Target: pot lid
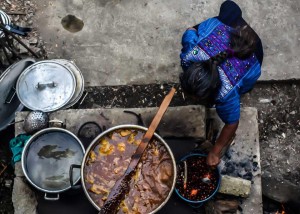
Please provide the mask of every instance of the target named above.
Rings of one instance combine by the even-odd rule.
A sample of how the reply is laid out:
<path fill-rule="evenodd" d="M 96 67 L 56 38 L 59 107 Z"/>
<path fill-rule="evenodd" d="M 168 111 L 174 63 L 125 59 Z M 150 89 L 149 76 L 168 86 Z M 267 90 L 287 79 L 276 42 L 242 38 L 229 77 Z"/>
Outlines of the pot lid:
<path fill-rule="evenodd" d="M 39 110 L 45 112 L 49 112 L 57 110 L 61 108 L 67 104 L 72 98 L 74 94 L 76 86 L 76 81 L 73 72 L 68 68 L 59 63 L 52 61 L 40 61 L 27 68 L 20 76 L 18 80 L 16 90 L 17 90 L 17 94 L 21 102 L 28 108 L 32 110 Z"/>
<path fill-rule="evenodd" d="M 84 79 L 82 74 L 79 68 L 71 61 L 63 59 L 56 59 L 52 60 L 55 61 L 69 68 L 73 73 L 75 77 L 76 81 L 76 85 L 75 92 L 72 98 L 66 106 L 64 106 L 64 108 L 68 108 L 76 104 L 80 99 L 83 94 L 84 90 Z"/>
<path fill-rule="evenodd" d="M 84 149 L 78 138 L 71 133 L 63 129 L 57 128 L 48 128 L 37 133 L 30 138 L 24 149 L 22 156 L 22 165 L 24 173 L 26 177 L 32 185 L 41 190 L 50 193 L 57 193 L 71 188 L 70 181 L 69 172 L 71 164 L 81 165 L 84 154 Z M 80 178 L 80 170 L 74 170 L 73 175 L 73 179 L 77 182 Z"/>
<path fill-rule="evenodd" d="M 17 97 L 18 96 L 13 96 L 15 92 L 15 85 L 19 76 L 28 66 L 32 65 L 35 61 L 34 59 L 30 58 L 26 59 L 24 59 L 12 65 L 7 69 L 0 75 L 0 127 L 0 131 L 6 128 L 8 124 L 9 124 L 14 120 L 15 116 L 15 112 L 21 111 L 23 107 L 23 106 Z"/>

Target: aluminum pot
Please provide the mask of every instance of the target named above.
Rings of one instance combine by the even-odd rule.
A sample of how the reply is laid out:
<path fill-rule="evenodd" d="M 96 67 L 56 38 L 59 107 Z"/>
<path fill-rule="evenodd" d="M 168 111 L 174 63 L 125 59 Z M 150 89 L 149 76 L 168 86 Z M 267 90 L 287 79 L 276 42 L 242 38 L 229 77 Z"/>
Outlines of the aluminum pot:
<path fill-rule="evenodd" d="M 47 200 L 59 200 L 59 194 L 72 188 L 69 182 L 69 169 L 72 164 L 81 164 L 85 151 L 84 147 L 79 139 L 74 134 L 67 130 L 60 128 L 46 128 L 33 135 L 26 144 L 23 150 L 21 159 L 23 172 L 26 178 L 30 184 L 39 190 L 45 193 L 44 198 Z M 74 174 L 74 179 L 76 184 L 80 179 L 80 172 Z"/>
<path fill-rule="evenodd" d="M 121 125 L 113 127 L 103 132 L 95 138 L 87 149 L 82 162 L 81 166 L 77 166 L 75 165 L 71 166 L 70 171 L 70 178 L 72 178 L 72 173 L 75 167 L 76 168 L 80 168 L 81 176 L 81 181 L 85 194 L 88 199 L 99 212 L 101 208 L 96 204 L 89 194 L 86 185 L 84 170 L 87 161 L 91 151 L 92 151 L 94 147 L 98 144 L 100 139 L 112 132 L 119 129 L 138 129 L 143 131 L 147 131 L 147 128 L 143 127 L 144 126 L 125 124 L 127 125 Z M 175 159 L 171 150 L 165 141 L 158 134 L 154 133 L 154 137 L 161 143 L 164 145 L 170 156 L 172 160 L 173 170 L 173 178 L 172 185 L 167 197 L 166 198 L 156 209 L 149 213 L 150 214 L 156 213 L 159 210 L 165 205 L 171 196 L 175 187 L 177 172 Z M 73 183 L 71 179 L 71 186 L 72 184 Z"/>

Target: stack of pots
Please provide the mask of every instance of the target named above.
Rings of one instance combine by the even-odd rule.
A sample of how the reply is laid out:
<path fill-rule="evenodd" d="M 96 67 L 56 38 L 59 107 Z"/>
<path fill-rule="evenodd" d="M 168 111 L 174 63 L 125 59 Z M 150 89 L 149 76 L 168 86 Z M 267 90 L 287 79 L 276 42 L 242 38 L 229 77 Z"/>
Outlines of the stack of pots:
<path fill-rule="evenodd" d="M 57 110 L 69 108 L 78 102 L 82 95 L 84 90 L 84 80 L 81 72 L 73 62 L 62 59 L 57 59 L 55 60 L 46 60 L 37 62 L 25 69 L 18 79 L 16 87 L 16 92 L 21 103 L 29 109 L 34 110 L 39 110 L 45 112 L 52 112 Z"/>
<path fill-rule="evenodd" d="M 67 191 L 71 188 L 69 181 L 69 169 L 71 164 L 80 164 L 83 158 L 85 151 L 84 147 L 80 140 L 74 134 L 67 130 L 62 128 L 47 127 L 51 121 L 47 121 L 46 127 L 31 136 L 23 149 L 22 160 L 22 169 L 29 183 L 39 190 L 45 193 L 44 199 L 49 200 L 58 200 L 60 193 Z M 47 60 L 36 62 L 25 68 L 18 78 L 16 85 L 16 93 L 21 103 L 36 114 L 43 113 L 47 116 L 47 112 L 52 112 L 57 110 L 69 108 L 79 101 L 84 91 L 84 81 L 82 73 L 73 62 L 62 59 L 56 59 L 54 60 Z M 42 121 L 41 116 L 34 116 L 35 120 L 26 120 L 30 126 L 35 127 L 37 123 Z M 75 184 L 79 181 L 81 173 L 77 172 L 74 175 Z"/>

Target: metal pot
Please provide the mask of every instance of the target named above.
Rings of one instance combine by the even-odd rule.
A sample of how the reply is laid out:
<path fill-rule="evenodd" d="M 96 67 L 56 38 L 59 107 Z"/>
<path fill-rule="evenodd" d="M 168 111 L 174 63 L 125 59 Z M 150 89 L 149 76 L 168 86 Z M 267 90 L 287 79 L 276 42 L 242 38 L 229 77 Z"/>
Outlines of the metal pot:
<path fill-rule="evenodd" d="M 28 58 L 19 61 L 12 65 L 8 68 L 1 74 L 0 75 L 0 92 L 1 90 L 0 97 L 0 131 L 6 128 L 15 118 L 15 113 L 21 111 L 24 107 L 16 96 L 15 97 L 16 92 L 15 87 L 17 80 L 19 76 L 24 70 L 35 62 L 35 60 L 30 58 Z"/>
<path fill-rule="evenodd" d="M 70 177 L 71 179 L 72 175 L 73 168 L 80 168 L 81 170 L 82 186 L 84 190 L 85 194 L 88 199 L 97 210 L 101 209 L 94 201 L 89 194 L 86 185 L 84 170 L 87 160 L 90 154 L 90 153 L 99 142 L 100 139 L 112 132 L 119 129 L 137 129 L 145 131 L 148 129 L 142 126 L 134 125 L 120 125 L 111 128 L 105 131 L 99 135 L 95 138 L 87 149 L 87 152 L 86 152 L 81 165 L 77 166 L 73 165 L 70 170 Z M 157 208 L 150 213 L 148 214 L 152 214 L 155 213 L 159 210 L 166 204 L 170 197 L 174 189 L 176 180 L 177 173 L 175 159 L 171 150 L 167 144 L 158 134 L 154 133 L 154 137 L 161 143 L 164 145 L 170 156 L 172 160 L 173 164 L 173 172 L 174 178 L 173 176 L 172 186 L 167 197 L 166 198 Z"/>
<path fill-rule="evenodd" d="M 71 132 L 61 128 L 48 128 L 38 132 L 31 137 L 25 146 L 22 155 L 22 168 L 25 176 L 31 185 L 43 192 L 45 192 L 44 198 L 47 200 L 59 200 L 59 194 L 70 189 L 71 187 L 69 180 L 69 169 L 72 164 L 81 164 L 85 150 L 79 139 Z M 74 179 L 76 184 L 80 179 L 80 173 L 74 173 Z M 55 197 L 49 197 L 49 194 L 55 194 Z"/>

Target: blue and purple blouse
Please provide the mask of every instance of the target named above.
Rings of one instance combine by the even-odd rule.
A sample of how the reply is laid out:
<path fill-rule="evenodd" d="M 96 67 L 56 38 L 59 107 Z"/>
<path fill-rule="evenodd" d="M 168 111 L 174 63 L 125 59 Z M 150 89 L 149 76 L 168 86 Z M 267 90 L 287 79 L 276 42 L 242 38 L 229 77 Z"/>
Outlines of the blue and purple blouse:
<path fill-rule="evenodd" d="M 227 1 L 222 4 L 219 16 L 217 17 L 211 18 L 201 23 L 197 26 L 197 30 L 189 29 L 185 32 L 182 38 L 182 48 L 180 56 L 181 60 L 181 65 L 184 71 L 194 62 L 198 62 L 205 61 L 223 51 L 225 51 L 230 48 L 229 44 L 230 32 L 233 31 L 235 26 L 248 24 L 242 19 L 240 8 L 232 1 Z M 227 59 L 217 67 L 219 74 L 222 83 L 218 94 L 216 98 L 216 109 L 218 114 L 224 123 L 231 124 L 238 122 L 240 117 L 240 96 L 252 89 L 261 73 L 261 65 L 263 58 L 263 51 L 260 39 L 258 37 L 257 50 L 248 58 L 244 60 L 233 57 Z"/>

